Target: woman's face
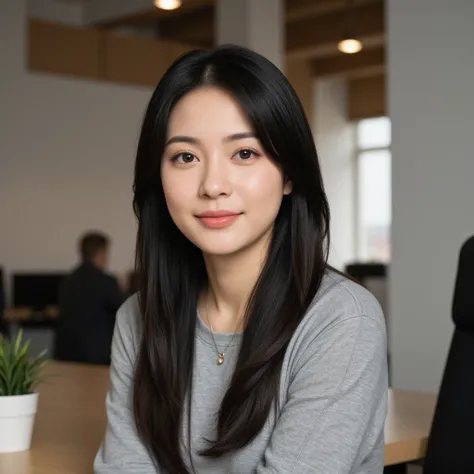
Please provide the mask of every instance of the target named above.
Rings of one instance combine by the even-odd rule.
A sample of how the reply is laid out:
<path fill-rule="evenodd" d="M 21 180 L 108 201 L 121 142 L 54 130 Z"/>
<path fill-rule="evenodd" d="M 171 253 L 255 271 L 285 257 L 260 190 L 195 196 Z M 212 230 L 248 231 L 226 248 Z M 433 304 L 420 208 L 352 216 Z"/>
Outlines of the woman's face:
<path fill-rule="evenodd" d="M 175 106 L 169 119 L 167 141 L 161 166 L 161 179 L 168 208 L 173 221 L 185 236 L 207 255 L 228 255 L 268 240 L 284 194 L 291 192 L 291 183 L 284 183 L 281 170 L 266 154 L 245 114 L 238 103 L 228 93 L 216 88 L 204 87 L 195 90 L 184 96 Z"/>

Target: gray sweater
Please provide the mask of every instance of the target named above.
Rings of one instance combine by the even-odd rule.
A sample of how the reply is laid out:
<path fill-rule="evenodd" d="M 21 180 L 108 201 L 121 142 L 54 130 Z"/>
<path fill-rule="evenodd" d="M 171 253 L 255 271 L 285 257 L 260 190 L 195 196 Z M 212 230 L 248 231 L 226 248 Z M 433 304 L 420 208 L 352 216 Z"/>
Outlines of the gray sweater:
<path fill-rule="evenodd" d="M 294 334 L 285 355 L 276 402 L 277 412 L 273 409 L 261 433 L 246 447 L 225 457 L 214 460 L 195 455 L 193 461 L 198 474 L 379 474 L 383 473 L 384 445 L 383 431 L 387 408 L 387 367 L 385 323 L 381 309 L 374 297 L 359 285 L 331 272 L 324 279 L 316 297 Z M 106 403 L 108 419 L 107 433 L 94 463 L 94 474 L 164 474 L 162 470 L 156 471 L 147 451 L 137 436 L 134 425 L 131 400 L 133 369 L 141 337 L 139 310 L 137 298 L 132 296 L 119 310 L 115 330 L 112 351 L 111 384 Z M 234 369 L 242 336 L 238 333 L 227 351 L 223 365 L 217 365 L 215 348 L 210 331 L 198 316 L 195 347 L 196 351 L 191 411 L 191 446 L 194 453 L 205 447 L 205 438 L 213 439 L 215 432 L 215 416 Z M 222 349 L 230 342 L 232 335 L 216 334 L 216 342 Z M 188 427 L 183 426 L 183 437 Z"/>

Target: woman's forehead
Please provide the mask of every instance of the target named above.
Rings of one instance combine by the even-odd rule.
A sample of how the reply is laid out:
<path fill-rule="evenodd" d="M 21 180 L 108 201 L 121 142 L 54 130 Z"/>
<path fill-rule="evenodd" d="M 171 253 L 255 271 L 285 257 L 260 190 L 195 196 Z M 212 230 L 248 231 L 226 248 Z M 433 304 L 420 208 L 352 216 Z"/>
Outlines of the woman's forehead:
<path fill-rule="evenodd" d="M 241 106 L 229 93 L 217 88 L 204 87 L 195 90 L 185 95 L 176 105 L 172 111 L 169 119 L 168 128 L 168 135 L 183 134 L 195 136 L 195 138 L 213 136 L 219 136 L 223 137 L 235 134 L 253 131 L 253 127 Z"/>

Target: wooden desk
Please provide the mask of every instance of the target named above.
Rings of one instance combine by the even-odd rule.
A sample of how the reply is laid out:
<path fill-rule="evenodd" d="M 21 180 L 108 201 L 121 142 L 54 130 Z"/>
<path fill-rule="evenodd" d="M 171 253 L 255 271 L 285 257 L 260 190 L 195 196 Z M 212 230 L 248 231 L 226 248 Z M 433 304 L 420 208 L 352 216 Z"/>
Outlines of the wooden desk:
<path fill-rule="evenodd" d="M 10 454 L 0 454 L 0 474 L 92 474 L 92 463 L 103 436 L 106 423 L 105 398 L 108 387 L 109 368 L 104 367 L 58 363 L 51 363 L 46 372 L 55 375 L 40 387 L 39 404 L 31 450 L 26 452 Z"/>
<path fill-rule="evenodd" d="M 59 316 L 59 308 L 52 306 L 54 307 L 49 307 L 40 313 L 36 313 L 31 310 L 31 308 L 6 308 L 4 311 L 4 317 L 7 322 L 20 324 L 35 321 L 56 321 Z"/>
<path fill-rule="evenodd" d="M 47 371 L 58 375 L 40 388 L 39 410 L 37 415 L 32 447 L 28 452 L 0 455 L 0 474 L 92 474 L 92 463 L 102 439 L 106 425 L 105 398 L 108 387 L 108 368 L 58 363 L 52 363 Z M 390 404 L 386 427 L 385 465 L 389 465 L 407 462 L 422 458 L 426 450 L 426 444 L 435 403 L 435 395 L 393 391 L 390 394 Z"/>
<path fill-rule="evenodd" d="M 431 394 L 393 390 L 389 394 L 389 410 L 385 427 L 385 466 L 403 463 L 423 458 L 426 452 L 428 438 L 436 402 L 436 396 Z"/>

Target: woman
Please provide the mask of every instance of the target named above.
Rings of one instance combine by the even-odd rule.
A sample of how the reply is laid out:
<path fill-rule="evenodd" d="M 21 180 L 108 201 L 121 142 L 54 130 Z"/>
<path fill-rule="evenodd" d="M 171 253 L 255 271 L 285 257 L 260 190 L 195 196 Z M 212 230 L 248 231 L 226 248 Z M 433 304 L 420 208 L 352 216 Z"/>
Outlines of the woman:
<path fill-rule="evenodd" d="M 255 52 L 227 45 L 210 52 L 190 52 L 173 64 L 157 86 L 146 112 L 139 142 L 135 170 L 134 207 L 139 223 L 136 251 L 137 270 L 140 277 L 138 297 L 132 297 L 118 312 L 112 352 L 111 387 L 107 398 L 108 424 L 106 436 L 95 462 L 95 474 L 207 473 L 340 474 L 382 473 L 383 467 L 383 428 L 386 412 L 387 373 L 385 323 L 379 306 L 369 292 L 330 269 L 327 264 L 329 213 L 312 134 L 300 103 L 289 83 L 276 67 Z"/>

